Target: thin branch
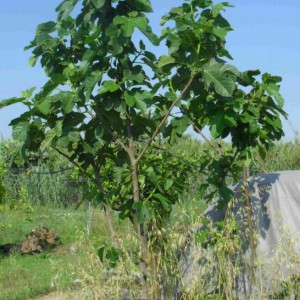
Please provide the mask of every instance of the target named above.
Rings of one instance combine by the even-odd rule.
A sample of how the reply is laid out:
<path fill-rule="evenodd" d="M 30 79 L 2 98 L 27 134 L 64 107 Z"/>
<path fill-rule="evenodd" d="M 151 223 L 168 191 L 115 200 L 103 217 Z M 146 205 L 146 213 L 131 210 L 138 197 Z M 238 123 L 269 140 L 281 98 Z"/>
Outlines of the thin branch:
<path fill-rule="evenodd" d="M 62 173 L 66 171 L 73 170 L 73 167 L 69 167 L 71 168 L 67 168 L 53 171 L 47 171 L 49 172 L 44 171 L 40 172 L 36 171 L 33 171 L 29 168 L 7 168 L 7 170 L 8 170 L 12 173 L 31 172 L 29 173 L 32 174 L 49 175 L 60 173 Z"/>
<path fill-rule="evenodd" d="M 99 175 L 100 171 L 96 164 L 94 159 L 92 159 L 91 165 L 92 165 L 95 176 L 95 182 L 99 190 L 99 192 L 103 194 L 104 193 L 103 188 L 101 184 L 100 176 Z"/>
<path fill-rule="evenodd" d="M 217 154 L 219 155 L 219 153 L 218 149 L 216 149 L 215 145 L 212 143 L 210 139 L 206 137 L 202 131 L 197 127 L 193 121 L 192 120 L 193 125 L 193 129 L 207 142 L 216 153 Z"/>
<path fill-rule="evenodd" d="M 145 146 L 136 159 L 135 161 L 136 165 L 143 156 L 148 149 L 151 144 L 156 137 L 167 120 L 167 119 L 171 113 L 171 112 L 178 102 L 182 99 L 184 95 L 190 87 L 194 79 L 194 77 L 193 75 L 179 96 L 175 99 L 165 115 L 159 124 L 149 140 L 148 141 Z"/>
<path fill-rule="evenodd" d="M 61 155 L 68 159 L 68 161 L 69 161 L 77 167 L 89 178 L 93 181 L 95 182 L 95 178 L 86 172 L 86 170 L 85 170 L 77 163 L 73 160 L 66 154 L 60 150 L 53 146 L 51 147 Z"/>
<path fill-rule="evenodd" d="M 93 120 L 94 118 L 95 120 L 95 116 L 92 111 L 88 110 L 87 111 L 87 112 Z"/>
<path fill-rule="evenodd" d="M 129 153 L 129 148 L 125 146 L 125 145 L 121 140 L 117 139 L 116 141 L 123 149 L 125 151 L 128 153 Z"/>

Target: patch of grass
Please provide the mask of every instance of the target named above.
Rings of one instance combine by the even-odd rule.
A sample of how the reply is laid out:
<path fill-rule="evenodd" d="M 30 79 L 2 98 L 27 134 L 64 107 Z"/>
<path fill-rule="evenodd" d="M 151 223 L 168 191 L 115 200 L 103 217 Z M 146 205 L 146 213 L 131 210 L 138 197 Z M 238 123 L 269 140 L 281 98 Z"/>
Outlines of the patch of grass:
<path fill-rule="evenodd" d="M 33 228 L 45 226 L 56 230 L 64 243 L 68 243 L 72 240 L 74 240 L 74 236 L 77 229 L 83 230 L 86 225 L 87 213 L 83 210 L 76 210 L 73 208 L 67 208 L 35 206 L 31 206 L 30 213 L 28 213 L 25 208 L 10 209 L 7 206 L 4 211 L 0 212 L 0 244 L 13 243 L 22 241 L 25 237 Z"/>
<path fill-rule="evenodd" d="M 44 294 L 53 290 L 53 279 L 55 276 L 57 270 L 52 266 L 51 261 L 54 260 L 64 265 L 72 257 L 65 255 L 63 256 L 50 253 L 42 253 L 44 254 L 29 256 L 23 256 L 16 254 L 1 259 L 0 268 L 0 276 L 1 280 L 0 287 L 1 292 L 0 297 L 1 300 L 16 299 L 24 299 L 42 294 Z M 72 285 L 72 270 L 66 269 L 65 275 L 61 278 L 60 285 L 54 288 L 65 288 L 68 286 Z"/>
<path fill-rule="evenodd" d="M 30 298 L 47 293 L 54 290 L 64 290 L 68 288 L 76 286 L 77 275 L 79 266 L 84 267 L 86 254 L 84 249 L 87 245 L 93 248 L 94 252 L 103 239 L 108 238 L 106 229 L 103 223 L 94 221 L 95 231 L 88 237 L 86 233 L 87 216 L 87 212 L 83 210 L 76 210 L 72 208 L 65 209 L 35 206 L 31 215 L 31 221 L 26 221 L 27 215 L 24 210 L 12 210 L 8 209 L 0 214 L 0 244 L 23 242 L 25 235 L 29 233 L 33 228 L 45 226 L 56 231 L 61 240 L 61 245 L 51 251 L 40 254 L 32 255 L 22 255 L 15 253 L 10 255 L 0 254 L 0 300 L 13 300 Z"/>

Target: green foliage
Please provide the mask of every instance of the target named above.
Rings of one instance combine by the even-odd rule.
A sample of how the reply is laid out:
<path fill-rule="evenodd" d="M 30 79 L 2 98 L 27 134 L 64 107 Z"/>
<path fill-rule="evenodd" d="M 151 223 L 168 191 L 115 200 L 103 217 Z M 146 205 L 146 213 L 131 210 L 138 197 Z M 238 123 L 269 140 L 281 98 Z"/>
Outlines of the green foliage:
<path fill-rule="evenodd" d="M 153 145 L 140 164 L 139 169 L 139 176 L 140 192 L 143 202 L 138 203 L 134 203 L 132 197 L 131 178 L 130 165 L 120 160 L 119 164 L 111 160 L 107 160 L 105 165 L 100 171 L 99 175 L 103 190 L 103 195 L 106 195 L 108 204 L 115 210 L 120 212 L 120 219 L 131 218 L 132 210 L 136 211 L 138 222 L 141 223 L 157 218 L 167 219 L 172 209 L 172 206 L 182 199 L 186 185 L 185 181 L 191 172 L 192 168 L 192 164 L 187 164 L 183 157 L 179 156 L 172 156 L 170 152 L 164 148 L 166 145 Z M 72 175 L 72 180 L 82 180 L 83 198 L 88 201 L 94 202 L 95 205 L 103 202 L 103 196 L 99 192 L 96 184 L 88 178 L 77 168 Z M 89 175 L 93 174 L 92 169 L 89 169 Z"/>
<path fill-rule="evenodd" d="M 300 150 L 299 139 L 296 137 L 293 141 L 289 141 L 277 143 L 261 158 L 257 152 L 259 151 L 257 149 L 252 156 L 258 157 L 251 166 L 251 174 L 259 174 L 278 171 L 287 170 L 300 170 Z"/>
<path fill-rule="evenodd" d="M 7 190 L 5 185 L 6 167 L 5 161 L 3 157 L 3 152 L 1 148 L 0 149 L 0 211 L 5 208 L 5 205 L 7 201 Z"/>
<path fill-rule="evenodd" d="M 26 172 L 15 174 L 8 172 L 5 177 L 5 183 L 9 197 L 8 202 L 13 206 L 17 205 L 20 200 L 20 190 L 25 190 L 28 195 L 28 203 L 33 204 L 39 204 L 47 206 L 48 205 L 60 207 L 68 206 L 81 200 L 81 189 L 80 182 L 72 181 L 71 178 L 71 171 L 61 172 L 62 173 L 47 174 L 53 169 L 48 165 L 41 165 L 37 168 L 31 167 L 29 168 L 36 171 L 30 172 Z"/>
<path fill-rule="evenodd" d="M 69 162 L 54 151 L 49 150 L 36 152 L 26 151 L 26 160 L 22 159 L 19 151 L 20 147 L 20 143 L 13 141 L 3 141 L 0 146 L 1 148 L 1 157 L 0 159 L 3 164 L 5 173 L 3 176 L 3 184 L 6 188 L 6 202 L 10 207 L 21 208 L 23 202 L 32 205 L 40 204 L 45 205 L 66 206 L 81 200 L 81 189 L 79 181 L 71 181 L 71 171 Z M 27 194 L 26 201 L 21 200 L 23 194 Z"/>
<path fill-rule="evenodd" d="M 109 235 L 104 225 L 105 221 L 102 217 L 94 218 L 93 232 L 91 237 L 92 241 L 85 240 L 83 245 L 79 246 L 76 257 L 67 250 L 73 245 L 78 248 L 78 233 L 76 227 L 83 231 L 86 225 L 86 212 L 82 211 L 84 205 L 77 210 L 59 208 L 33 206 L 32 194 L 28 201 L 34 209 L 31 222 L 25 222 L 27 216 L 23 209 L 13 210 L 6 210 L 5 216 L 0 227 L 1 244 L 20 241 L 33 227 L 45 225 L 56 229 L 61 237 L 63 244 L 55 253 L 47 253 L 40 256 L 36 255 L 31 257 L 16 256 L 1 258 L 0 276 L 7 279 L 2 283 L 4 292 L 0 295 L 0 299 L 19 299 L 27 295 L 31 297 L 45 294 L 56 289 L 62 290 L 73 289 L 73 281 L 78 278 L 83 279 L 80 275 L 83 271 L 90 275 L 84 283 L 87 287 L 92 276 L 99 286 L 112 286 L 102 279 L 99 284 L 99 277 L 105 266 L 109 266 L 110 261 L 105 259 L 100 268 L 94 268 L 98 257 L 94 256 L 90 267 L 85 259 L 93 254 L 87 255 L 87 245 L 92 242 L 94 244 L 92 250 L 96 256 L 98 249 L 103 245 L 111 246 Z M 169 220 L 163 230 L 165 251 L 161 252 L 157 247 L 155 249 L 160 258 L 160 271 L 168 266 L 169 277 L 163 279 L 173 282 L 178 278 L 176 273 L 170 273 L 169 269 L 175 265 L 178 252 L 178 245 L 184 240 L 189 229 L 198 220 L 206 206 L 201 199 L 196 199 L 200 183 L 206 182 L 206 175 L 198 171 L 197 166 L 206 149 L 211 149 L 209 145 L 190 136 L 185 136 L 181 139 L 177 139 L 175 143 L 168 149 L 168 154 L 172 153 L 178 160 L 182 158 L 182 162 L 196 164 L 191 167 L 191 174 L 184 179 L 191 185 L 188 185 L 180 202 L 173 207 Z M 259 173 L 294 168 L 299 170 L 299 144 L 297 139 L 292 142 L 283 142 L 275 145 L 267 154 L 265 160 L 258 160 L 252 170 Z M 235 234 L 235 223 L 230 223 L 219 231 L 214 228 L 208 237 L 207 231 L 196 235 L 196 243 L 205 242 L 220 249 L 219 254 L 225 254 L 223 250 L 231 251 L 231 246 L 237 247 L 236 240 L 223 240 L 222 234 L 226 228 Z M 118 235 L 126 237 L 125 246 L 136 263 L 138 260 L 138 252 L 133 241 L 128 241 L 128 236 L 134 236 L 128 223 L 114 219 L 115 223 L 118 227 Z M 176 257 L 165 250 L 175 247 Z M 131 284 L 132 288 L 140 289 L 140 286 L 134 288 L 130 279 L 125 279 L 125 285 Z M 55 185 L 51 190 L 66 189 L 62 186 Z M 124 255 L 122 250 L 118 264 L 123 261 Z M 223 149 L 230 148 L 230 144 L 222 145 Z M 158 146 L 162 148 L 169 146 L 163 143 Z M 208 290 L 202 289 L 201 293 L 206 294 Z M 222 282 L 226 282 L 228 277 L 225 277 Z M 51 180 L 46 176 L 45 182 Z M 224 271 L 228 270 L 227 266 L 224 266 Z M 33 184 L 28 190 L 33 190 Z M 223 261 L 219 259 L 220 267 Z M 61 184 L 64 179 L 60 177 Z M 48 184 L 44 189 L 49 189 Z M 31 184 L 28 179 L 27 184 Z M 22 177 L 18 176 L 20 181 Z"/>
<path fill-rule="evenodd" d="M 120 208 L 123 212 L 120 217 L 129 216 L 132 208 L 137 212 L 138 223 L 142 223 L 154 219 L 167 219 L 171 210 L 173 205 L 181 199 L 186 185 L 185 180 L 191 170 L 191 166 L 170 155 L 168 152 L 160 148 L 152 147 L 141 162 L 139 169 L 139 180 L 141 197 L 144 201 L 141 203 L 132 203 L 131 192 L 130 186 L 123 184 L 127 182 L 130 183 L 130 168 L 126 165 L 117 168 L 115 177 L 117 181 L 112 183 L 113 206 Z M 115 187 L 121 185 L 121 189 L 116 190 Z"/>
<path fill-rule="evenodd" d="M 0 205 L 2 206 L 5 202 L 6 194 L 6 190 L 4 184 L 4 179 L 5 171 L 0 165 Z"/>
<path fill-rule="evenodd" d="M 110 267 L 115 268 L 119 260 L 120 256 L 120 251 L 114 247 L 112 246 L 104 245 L 100 247 L 98 251 L 98 255 L 102 263 L 108 261 Z"/>
<path fill-rule="evenodd" d="M 171 144 L 176 137 L 181 137 L 191 125 L 199 133 L 208 126 L 213 139 L 231 138 L 231 148 L 220 151 L 214 147 L 205 151 L 199 162 L 201 171 L 206 174 L 207 180 L 202 184 L 200 191 L 208 202 L 217 192 L 226 203 L 231 199 L 232 193 L 227 186 L 229 174 L 237 177 L 242 168 L 251 165 L 253 149 L 259 148 L 261 156 L 283 135 L 281 117 L 287 116 L 283 109 L 283 100 L 279 91 L 281 78 L 256 70 L 240 71 L 225 61 L 232 58 L 225 46 L 227 33 L 233 29 L 222 15 L 223 10 L 231 5 L 226 2 L 215 5 L 212 1 L 194 0 L 185 1 L 162 18 L 162 37 L 157 37 L 152 30 L 146 14 L 152 11 L 149 0 L 95 1 L 64 0 L 57 8 L 57 20 L 38 25 L 34 39 L 26 49 L 32 49 L 33 56 L 30 61 L 32 65 L 39 61 L 49 79 L 38 93 L 34 94 L 32 89 L 24 93 L 20 99 L 12 98 L 1 102 L 0 107 L 20 102 L 27 106 L 28 111 L 12 121 L 13 137 L 22 143 L 21 156 L 25 156 L 27 151 L 52 148 L 71 162 L 90 180 L 89 187 L 92 192 L 97 190 L 97 200 L 104 205 L 119 211 L 121 218 L 128 217 L 133 223 L 139 238 L 142 256 L 141 268 L 145 278 L 147 270 L 147 228 L 153 219 L 162 220 L 168 217 L 173 205 L 178 201 L 185 184 L 185 175 L 189 170 L 185 165 L 154 151 L 151 145 L 162 134 Z M 163 41 L 169 51 L 159 57 L 147 50 L 147 45 L 158 46 Z M 143 34 L 144 40 L 137 41 L 132 37 L 136 31 Z M 79 14 L 73 18 L 73 10 L 78 4 Z"/>
<path fill-rule="evenodd" d="M 9 204 L 9 208 L 12 210 L 23 210 L 25 213 L 25 221 L 31 222 L 32 220 L 32 214 L 34 213 L 34 209 L 32 205 L 29 203 L 28 196 L 28 190 L 21 186 L 20 190 L 18 192 L 18 199 L 9 199 L 9 201 L 7 201 Z"/>
<path fill-rule="evenodd" d="M 238 158 L 234 153 L 227 157 L 217 158 L 214 162 L 206 160 L 202 163 L 219 177 L 226 168 L 233 166 L 233 159 L 251 161 L 251 153 L 249 149 L 258 146 L 262 153 L 283 135 L 280 115 L 287 116 L 282 109 L 283 100 L 279 92 L 280 77 L 264 74 L 260 83 L 256 77 L 261 74 L 259 70 L 241 72 L 224 60 L 231 57 L 225 47 L 227 33 L 233 29 L 221 13 L 229 4 L 225 2 L 215 5 L 210 1 L 191 1 L 171 10 L 162 20 L 162 25 L 173 20 L 172 26 L 164 28 L 161 40 L 166 42 L 169 53 L 158 58 L 147 50 L 142 39 L 137 46 L 132 39 L 133 31 L 138 30 L 144 34 L 150 43 L 157 45 L 159 40 L 151 30 L 145 13 L 152 11 L 149 1 L 118 1 L 114 6 L 108 1 L 64 1 L 57 9 L 58 17 L 56 22 L 47 22 L 38 26 L 35 38 L 26 49 L 33 49 L 34 61 L 39 60 L 49 79 L 40 92 L 32 96 L 33 90 L 23 94 L 19 101 L 28 106 L 29 111 L 12 122 L 15 138 L 23 142 L 23 155 L 25 149 L 47 149 L 51 147 L 61 152 L 73 162 L 79 163 L 84 172 L 93 166 L 104 166 L 108 160 L 120 160 L 112 141 L 125 141 L 125 152 L 130 149 L 128 142 L 131 137 L 135 140 L 146 137 L 155 137 L 163 128 L 164 135 L 170 139 L 176 135 L 181 136 L 191 124 L 201 130 L 208 125 L 213 138 L 222 138 L 231 137 L 233 148 L 239 152 Z M 183 115 L 172 118 L 167 124 L 162 123 L 171 112 L 166 104 L 171 101 Z M 81 11 L 75 19 L 71 14 L 75 5 L 81 3 Z M 16 98 L 2 101 L 2 105 L 9 105 L 16 102 Z M 143 68 L 145 63 L 153 74 L 152 80 Z M 59 86 L 68 86 L 70 91 L 56 92 Z M 231 196 L 222 188 L 221 192 L 227 200 Z M 160 91 L 163 86 L 167 91 L 163 96 Z M 135 204 L 147 210 L 144 204 Z M 128 163 L 123 155 L 123 164 Z M 151 118 L 146 117 L 151 110 Z M 245 92 L 245 86 L 251 92 Z M 142 158 L 137 154 L 138 162 Z"/>

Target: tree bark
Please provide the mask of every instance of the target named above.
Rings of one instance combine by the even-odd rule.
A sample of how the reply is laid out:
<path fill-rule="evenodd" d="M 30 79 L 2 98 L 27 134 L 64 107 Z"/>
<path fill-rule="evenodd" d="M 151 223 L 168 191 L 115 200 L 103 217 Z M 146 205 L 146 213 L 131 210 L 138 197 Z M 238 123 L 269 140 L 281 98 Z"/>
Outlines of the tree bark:
<path fill-rule="evenodd" d="M 142 274 L 141 283 L 143 288 L 142 295 L 143 299 L 148 299 L 149 295 L 147 281 L 147 268 L 148 246 L 148 240 L 145 231 L 144 223 L 138 223 L 137 220 L 136 215 L 133 216 L 134 227 L 136 228 L 139 240 L 140 247 L 141 253 L 140 263 L 140 267 Z M 138 178 L 138 166 L 137 168 L 138 163 L 135 157 L 135 148 L 133 136 L 132 131 L 132 126 L 129 120 L 127 127 L 129 146 L 127 151 L 130 159 L 131 167 L 131 172 L 132 190 L 134 203 L 140 203 L 140 194 Z"/>

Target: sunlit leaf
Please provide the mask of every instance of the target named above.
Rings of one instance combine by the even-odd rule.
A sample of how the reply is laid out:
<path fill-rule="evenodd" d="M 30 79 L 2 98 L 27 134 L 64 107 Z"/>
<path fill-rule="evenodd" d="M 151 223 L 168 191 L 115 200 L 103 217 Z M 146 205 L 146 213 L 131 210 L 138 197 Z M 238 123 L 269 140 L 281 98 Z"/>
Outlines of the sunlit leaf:
<path fill-rule="evenodd" d="M 102 86 L 99 90 L 98 93 L 101 94 L 99 95 L 104 94 L 108 92 L 113 92 L 117 91 L 120 87 L 116 82 L 111 80 L 112 81 L 105 81 Z"/>
<path fill-rule="evenodd" d="M 92 1 L 97 9 L 99 9 L 105 4 L 105 0 L 92 0 Z"/>
<path fill-rule="evenodd" d="M 0 109 L 14 104 L 19 103 L 20 103 L 26 99 L 22 97 L 20 98 L 16 97 L 12 97 L 14 98 L 11 98 L 3 100 L 0 101 Z"/>

